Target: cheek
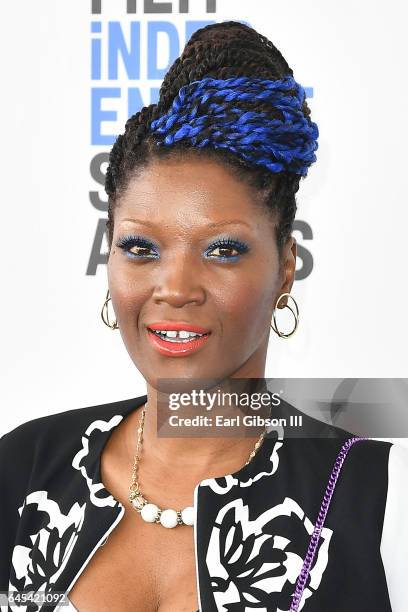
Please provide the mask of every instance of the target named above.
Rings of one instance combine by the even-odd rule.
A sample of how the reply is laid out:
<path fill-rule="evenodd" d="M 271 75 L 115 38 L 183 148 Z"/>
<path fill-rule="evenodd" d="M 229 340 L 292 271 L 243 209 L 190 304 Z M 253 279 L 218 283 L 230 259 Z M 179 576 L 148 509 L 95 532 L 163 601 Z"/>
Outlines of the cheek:
<path fill-rule="evenodd" d="M 259 339 L 268 328 L 272 314 L 273 307 L 274 283 L 266 276 L 257 277 L 253 275 L 240 278 L 238 282 L 233 283 L 219 291 L 215 297 L 217 304 L 217 309 L 222 315 L 222 323 L 224 330 L 224 335 L 237 337 L 241 339 L 245 336 L 248 341 L 250 338 Z M 268 281 L 266 285 L 265 278 Z"/>
<path fill-rule="evenodd" d="M 116 253 L 108 263 L 108 279 L 113 306 L 116 314 L 123 322 L 127 321 L 129 317 L 135 321 L 142 306 L 148 298 L 149 294 L 149 285 L 144 275 L 139 273 L 135 274 L 136 270 L 132 272 L 128 262 L 121 259 L 120 253 Z"/>

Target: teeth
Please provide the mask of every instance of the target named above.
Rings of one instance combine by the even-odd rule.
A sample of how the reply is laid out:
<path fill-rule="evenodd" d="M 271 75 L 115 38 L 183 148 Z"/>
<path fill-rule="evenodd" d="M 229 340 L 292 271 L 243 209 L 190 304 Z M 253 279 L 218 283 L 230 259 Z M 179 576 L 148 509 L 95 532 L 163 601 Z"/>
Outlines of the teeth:
<path fill-rule="evenodd" d="M 195 336 L 198 335 L 193 332 L 186 331 L 184 330 L 180 330 L 179 333 L 179 337 L 182 338 L 186 338 L 190 337 Z"/>
<path fill-rule="evenodd" d="M 200 334 L 184 330 L 177 331 L 175 330 L 162 330 L 164 331 L 153 330 L 156 334 L 171 341 L 177 338 L 187 341 L 192 338 L 200 337 L 205 334 Z"/>

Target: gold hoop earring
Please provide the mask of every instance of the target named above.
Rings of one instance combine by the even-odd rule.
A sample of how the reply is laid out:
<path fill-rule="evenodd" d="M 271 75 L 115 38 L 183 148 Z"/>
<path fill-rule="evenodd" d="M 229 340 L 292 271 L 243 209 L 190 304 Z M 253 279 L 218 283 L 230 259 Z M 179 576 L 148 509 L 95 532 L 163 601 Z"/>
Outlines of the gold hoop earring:
<path fill-rule="evenodd" d="M 109 287 L 108 289 L 104 303 L 101 312 L 101 317 L 105 325 L 107 325 L 109 328 L 114 330 L 119 328 L 119 327 L 116 320 L 112 323 L 111 324 L 109 320 L 108 303 L 111 299 L 110 295 L 109 294 Z"/>
<path fill-rule="evenodd" d="M 273 320 L 274 324 L 271 323 L 270 326 L 275 332 L 278 336 L 284 338 L 288 338 L 294 334 L 298 326 L 299 318 L 299 310 L 296 302 L 294 298 L 288 293 L 281 294 L 276 303 L 275 308 L 273 312 Z M 279 331 L 277 327 L 275 315 L 275 311 L 279 302 L 284 296 L 290 297 L 293 301 L 295 306 L 296 312 L 287 304 L 284 306 L 289 308 L 294 316 L 295 320 L 295 327 L 291 332 L 287 334 Z"/>

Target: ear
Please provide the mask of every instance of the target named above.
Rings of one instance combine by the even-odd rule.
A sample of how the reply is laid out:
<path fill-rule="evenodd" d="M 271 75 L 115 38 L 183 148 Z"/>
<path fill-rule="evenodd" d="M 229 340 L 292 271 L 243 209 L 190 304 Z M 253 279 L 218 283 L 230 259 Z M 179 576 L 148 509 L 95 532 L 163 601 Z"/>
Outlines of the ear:
<path fill-rule="evenodd" d="M 297 252 L 297 244 L 296 239 L 291 235 L 284 246 L 282 254 L 281 275 L 281 283 L 278 296 L 284 293 L 290 293 L 292 287 L 295 279 Z M 279 301 L 278 308 L 284 308 L 287 304 L 288 297 L 286 296 Z"/>

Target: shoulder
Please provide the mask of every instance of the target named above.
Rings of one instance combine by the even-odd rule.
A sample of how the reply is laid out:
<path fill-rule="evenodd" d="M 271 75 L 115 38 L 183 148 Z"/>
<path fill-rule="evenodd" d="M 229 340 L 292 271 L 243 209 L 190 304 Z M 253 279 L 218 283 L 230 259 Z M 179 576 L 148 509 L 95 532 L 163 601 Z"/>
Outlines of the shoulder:
<path fill-rule="evenodd" d="M 146 395 L 135 398 L 97 405 L 74 409 L 37 418 L 24 422 L 0 437 L 0 487 L 4 486 L 4 481 L 10 477 L 27 481 L 34 469 L 37 470 L 53 461 L 63 462 L 71 453 L 92 423 L 101 423 L 101 429 L 104 422 L 108 421 L 117 414 L 121 418 L 146 401 Z"/>
<path fill-rule="evenodd" d="M 392 442 L 378 439 L 361 437 L 351 434 L 347 440 L 341 444 L 341 449 L 339 448 L 340 457 L 344 458 L 343 475 L 343 479 L 355 488 L 359 489 L 362 495 L 366 495 L 369 490 L 373 498 L 373 503 L 379 511 L 380 518 L 384 507 L 388 483 L 388 472 L 390 451 L 393 446 Z"/>
<path fill-rule="evenodd" d="M 286 418 L 286 422 L 290 423 L 290 416 L 301 417 L 301 427 L 286 428 L 284 434 L 286 445 L 293 449 L 294 454 L 302 453 L 305 458 L 305 465 L 311 466 L 315 469 L 324 471 L 329 466 L 333 467 L 336 460 L 344 460 L 344 465 L 341 469 L 342 473 L 342 480 L 346 480 L 354 488 L 360 488 L 364 483 L 373 490 L 386 491 L 388 462 L 389 455 L 392 442 L 373 438 L 366 438 L 332 423 L 321 420 L 305 412 L 301 411 L 283 399 L 278 413 Z"/>
<path fill-rule="evenodd" d="M 24 422 L 0 437 L 0 454 L 11 450 L 15 447 L 19 447 L 22 450 L 35 444 L 40 443 L 45 440 L 49 442 L 53 437 L 58 438 L 66 438 L 71 432 L 75 434 L 83 429 L 92 422 L 98 419 L 108 419 L 114 415 L 119 414 L 124 416 L 134 408 L 140 405 L 146 400 L 146 396 L 141 396 L 132 399 L 120 400 L 115 402 L 73 409 L 66 411 L 43 416 Z"/>

